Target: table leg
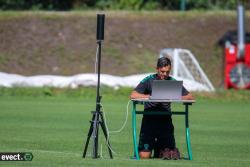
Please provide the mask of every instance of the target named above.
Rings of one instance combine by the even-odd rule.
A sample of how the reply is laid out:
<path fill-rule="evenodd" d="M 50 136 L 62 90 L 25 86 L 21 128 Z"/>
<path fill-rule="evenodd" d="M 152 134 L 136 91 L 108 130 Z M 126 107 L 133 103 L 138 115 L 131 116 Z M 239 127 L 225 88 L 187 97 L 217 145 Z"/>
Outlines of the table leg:
<path fill-rule="evenodd" d="M 134 153 L 136 160 L 139 160 L 140 159 L 138 151 L 137 139 L 136 124 L 136 106 L 135 102 L 133 102 L 132 117 L 132 121 L 133 137 Z"/>
<path fill-rule="evenodd" d="M 185 104 L 185 117 L 186 131 L 186 138 L 187 148 L 189 159 L 190 160 L 192 160 L 193 159 L 192 154 L 191 144 L 190 139 L 190 132 L 189 127 L 188 112 L 188 105 L 190 104 Z"/>

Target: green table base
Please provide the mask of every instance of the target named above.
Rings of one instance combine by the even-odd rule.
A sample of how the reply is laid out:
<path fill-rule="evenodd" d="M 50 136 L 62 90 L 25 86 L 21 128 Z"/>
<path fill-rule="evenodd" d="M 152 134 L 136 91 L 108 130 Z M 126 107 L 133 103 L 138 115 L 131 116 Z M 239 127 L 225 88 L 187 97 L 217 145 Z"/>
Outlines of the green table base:
<path fill-rule="evenodd" d="M 168 112 L 164 112 L 146 111 L 148 112 L 141 111 L 137 111 L 136 109 L 136 105 L 143 105 L 145 101 L 139 100 L 140 101 L 135 100 L 131 100 L 133 101 L 132 110 L 132 123 L 133 137 L 134 155 L 136 160 L 139 160 L 140 158 L 138 150 L 137 138 L 136 125 L 136 114 L 149 115 L 184 115 L 185 117 L 186 136 L 186 140 L 188 155 L 188 159 L 191 160 L 193 159 L 192 154 L 191 143 L 190 138 L 190 134 L 188 116 L 188 110 L 189 105 L 192 105 L 193 101 L 191 102 L 183 102 L 183 104 L 185 107 L 185 111 L 178 111 Z"/>

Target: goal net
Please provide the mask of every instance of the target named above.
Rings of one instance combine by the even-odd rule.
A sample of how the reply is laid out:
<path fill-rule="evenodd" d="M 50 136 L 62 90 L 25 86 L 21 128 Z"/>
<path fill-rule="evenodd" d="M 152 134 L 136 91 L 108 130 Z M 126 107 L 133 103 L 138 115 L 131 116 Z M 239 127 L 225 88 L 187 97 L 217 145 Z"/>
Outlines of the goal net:
<path fill-rule="evenodd" d="M 163 56 L 169 57 L 172 61 L 172 71 L 171 75 L 178 80 L 183 80 L 184 86 L 188 88 L 191 91 L 195 90 L 196 91 L 213 91 L 215 90 L 209 79 L 201 68 L 198 62 L 194 56 L 189 50 L 183 49 L 172 49 L 168 48 L 160 51 L 160 57 L 165 57 Z"/>

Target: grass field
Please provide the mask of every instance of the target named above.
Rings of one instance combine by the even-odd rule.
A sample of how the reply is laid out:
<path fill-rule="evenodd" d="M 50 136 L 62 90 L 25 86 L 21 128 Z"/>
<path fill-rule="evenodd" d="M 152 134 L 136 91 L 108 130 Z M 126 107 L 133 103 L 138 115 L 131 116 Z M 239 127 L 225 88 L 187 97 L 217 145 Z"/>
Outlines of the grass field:
<path fill-rule="evenodd" d="M 218 166 L 222 167 L 249 166 L 250 162 L 250 126 L 249 122 L 250 118 L 250 103 L 246 100 L 232 100 L 204 98 L 198 97 L 197 101 L 191 108 L 190 117 L 191 142 L 193 153 L 193 160 L 166 161 L 155 159 L 137 161 L 130 159 L 133 150 L 131 124 L 131 115 L 129 115 L 127 124 L 122 132 L 110 135 L 110 139 L 112 147 L 115 152 L 114 159 L 110 160 L 108 154 L 101 130 L 100 133 L 100 148 L 99 152 L 103 158 L 95 159 L 91 158 L 92 143 L 89 144 L 88 155 L 86 159 L 81 158 L 90 124 L 91 115 L 90 111 L 95 110 L 95 100 L 94 96 L 88 98 L 82 97 L 44 96 L 39 97 L 27 96 L 12 96 L 8 95 L 0 97 L 0 152 L 32 152 L 34 156 L 33 161 L 15 162 L 0 162 L 1 166 L 86 166 L 164 166 Z M 109 130 L 116 130 L 120 128 L 125 119 L 126 112 L 126 108 L 128 100 L 125 96 L 117 98 L 109 94 L 107 98 L 103 98 L 103 104 Z M 184 125 L 184 118 L 181 116 L 174 116 L 175 132 L 177 145 L 185 157 L 187 155 L 186 151 Z M 172 108 L 179 108 L 183 105 L 176 105 Z"/>

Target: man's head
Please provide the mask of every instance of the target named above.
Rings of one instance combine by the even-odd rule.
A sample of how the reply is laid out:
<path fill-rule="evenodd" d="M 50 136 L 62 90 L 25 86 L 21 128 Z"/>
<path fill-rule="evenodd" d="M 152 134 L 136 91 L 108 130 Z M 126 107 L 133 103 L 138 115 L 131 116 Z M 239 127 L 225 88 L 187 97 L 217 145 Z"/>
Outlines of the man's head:
<path fill-rule="evenodd" d="M 166 57 L 162 57 L 158 59 L 157 64 L 156 71 L 157 69 L 158 77 L 162 80 L 163 80 L 169 76 L 171 69 L 171 62 L 169 58 Z"/>

